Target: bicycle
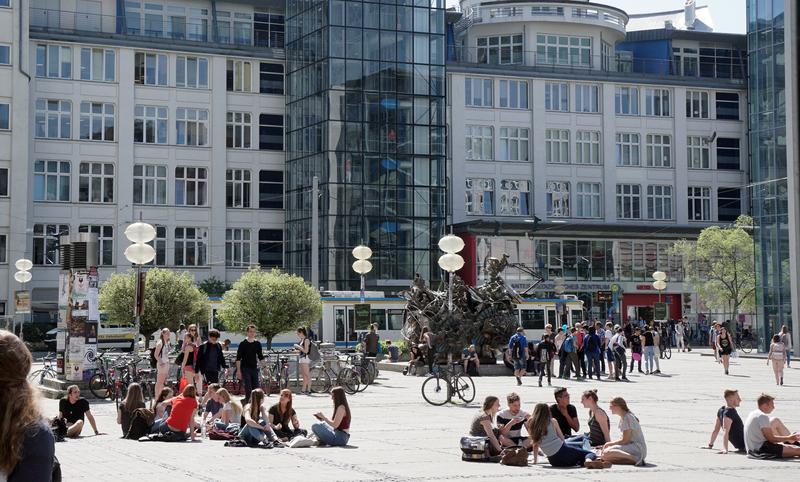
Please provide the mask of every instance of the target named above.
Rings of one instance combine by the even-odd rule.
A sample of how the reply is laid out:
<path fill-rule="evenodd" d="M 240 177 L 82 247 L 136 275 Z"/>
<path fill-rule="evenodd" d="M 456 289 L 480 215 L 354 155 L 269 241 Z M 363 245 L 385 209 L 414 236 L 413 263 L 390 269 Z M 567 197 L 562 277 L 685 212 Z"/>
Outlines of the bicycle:
<path fill-rule="evenodd" d="M 287 388 L 289 380 L 289 358 L 285 352 L 272 351 L 270 354 L 276 357 L 275 363 L 266 364 L 262 370 L 262 390 L 268 394 L 272 393 L 271 387 L 273 379 L 279 390 Z"/>
<path fill-rule="evenodd" d="M 362 355 L 357 353 L 348 355 L 347 360 L 350 367 L 353 370 L 358 374 L 358 378 L 360 382 L 360 386 L 358 391 L 364 391 L 374 380 L 372 373 L 368 367 L 368 359 Z"/>
<path fill-rule="evenodd" d="M 55 379 L 57 378 L 57 373 L 54 367 L 55 354 L 51 353 L 43 357 L 36 359 L 37 362 L 43 362 L 43 368 L 36 370 L 29 374 L 28 379 L 31 383 L 41 385 L 46 378 Z"/>
<path fill-rule="evenodd" d="M 314 393 L 328 393 L 333 388 L 332 381 L 335 380 L 337 386 L 341 386 L 347 394 L 352 395 L 360 390 L 360 382 L 361 374 L 352 367 L 346 364 L 340 366 L 337 373 L 331 368 L 325 366 L 324 362 L 321 360 L 310 368 L 311 382 L 311 391 Z M 342 360 L 338 360 L 338 363 L 343 364 Z"/>
<path fill-rule="evenodd" d="M 757 349 L 759 344 L 758 336 L 751 333 L 749 333 L 744 336 L 737 334 L 736 344 L 741 351 L 747 354 L 751 353 L 753 349 Z"/>
<path fill-rule="evenodd" d="M 475 383 L 469 375 L 462 373 L 457 373 L 456 369 L 461 366 L 461 362 L 452 362 L 449 367 L 440 367 L 434 364 L 433 372 L 423 383 L 421 389 L 422 395 L 426 402 L 435 406 L 441 406 L 452 401 L 454 394 L 465 403 L 471 403 L 475 397 Z"/>

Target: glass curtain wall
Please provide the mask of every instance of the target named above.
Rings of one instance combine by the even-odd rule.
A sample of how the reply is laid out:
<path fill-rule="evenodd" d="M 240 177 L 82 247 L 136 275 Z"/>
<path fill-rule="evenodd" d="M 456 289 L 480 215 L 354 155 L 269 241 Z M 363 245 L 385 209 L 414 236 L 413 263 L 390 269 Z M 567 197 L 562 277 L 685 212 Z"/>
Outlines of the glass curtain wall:
<path fill-rule="evenodd" d="M 330 290 L 357 289 L 360 283 L 352 268 L 351 248 L 363 242 L 373 250 L 373 272 L 367 276 L 384 289 L 406 286 L 417 272 L 424 278 L 439 280 L 437 241 L 443 235 L 446 214 L 445 143 L 445 27 L 444 0 L 324 1 L 287 2 L 287 195 L 286 248 L 288 270 L 311 279 L 311 190 L 313 176 L 319 177 L 320 284 Z"/>

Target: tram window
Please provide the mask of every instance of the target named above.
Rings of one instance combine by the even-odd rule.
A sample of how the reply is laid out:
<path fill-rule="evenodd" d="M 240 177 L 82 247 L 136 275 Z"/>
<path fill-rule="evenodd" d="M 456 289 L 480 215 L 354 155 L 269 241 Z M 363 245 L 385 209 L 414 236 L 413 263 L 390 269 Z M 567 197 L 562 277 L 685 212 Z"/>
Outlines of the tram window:
<path fill-rule="evenodd" d="M 581 310 L 572 310 L 571 313 L 573 327 L 576 324 L 583 321 L 582 312 Z"/>
<path fill-rule="evenodd" d="M 532 329 L 537 330 L 544 329 L 544 309 L 522 309 L 521 312 L 521 317 L 522 327 L 525 329 Z"/>
<path fill-rule="evenodd" d="M 394 309 L 390 309 L 388 312 L 388 330 L 402 330 L 404 323 L 404 310 Z"/>
<path fill-rule="evenodd" d="M 358 331 L 365 330 L 369 330 L 371 322 L 378 325 L 379 329 L 385 324 L 385 309 L 371 309 L 370 312 L 370 318 L 369 322 L 365 324 L 362 320 L 357 320 L 357 324 L 356 329 Z"/>
<path fill-rule="evenodd" d="M 345 314 L 344 310 L 336 310 L 335 315 L 336 340 L 345 340 Z"/>
<path fill-rule="evenodd" d="M 554 327 L 560 326 L 556 321 L 556 314 L 555 310 L 547 310 L 547 317 L 548 323 L 552 325 Z"/>

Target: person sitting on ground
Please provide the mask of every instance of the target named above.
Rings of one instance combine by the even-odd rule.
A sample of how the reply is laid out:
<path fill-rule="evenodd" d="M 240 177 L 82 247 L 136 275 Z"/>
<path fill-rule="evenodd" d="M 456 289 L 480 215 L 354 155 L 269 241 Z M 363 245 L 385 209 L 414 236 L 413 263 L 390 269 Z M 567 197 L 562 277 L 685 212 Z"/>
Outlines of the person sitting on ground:
<path fill-rule="evenodd" d="M 241 404 L 231 396 L 227 389 L 223 388 L 218 390 L 216 395 L 219 402 L 223 403 L 219 418 L 214 419 L 214 427 L 219 430 L 230 431 L 239 428 L 243 410 Z"/>
<path fill-rule="evenodd" d="M 531 439 L 532 451 L 534 458 L 534 464 L 538 464 L 539 450 L 546 456 L 551 466 L 556 467 L 572 467 L 582 465 L 588 468 L 607 468 L 612 465 L 596 461 L 597 456 L 594 452 L 575 447 L 565 443 L 563 435 L 556 420 L 552 418 L 549 407 L 544 403 L 537 403 L 526 427 Z"/>
<path fill-rule="evenodd" d="M 122 436 L 125 437 L 129 430 L 133 413 L 137 408 L 145 408 L 144 400 L 141 386 L 137 383 L 134 382 L 129 385 L 125 399 L 118 407 L 117 414 L 117 424 L 121 425 L 122 431 Z"/>
<path fill-rule="evenodd" d="M 295 411 L 292 406 L 292 391 L 288 389 L 283 389 L 280 393 L 279 402 L 270 407 L 268 413 L 269 423 L 278 438 L 282 441 L 288 441 L 300 433 L 300 425 Z"/>
<path fill-rule="evenodd" d="M 610 401 L 610 409 L 612 413 L 620 417 L 619 429 L 622 434 L 622 439 L 607 442 L 603 446 L 600 459 L 615 464 L 635 465 L 640 466 L 645 464 L 647 449 L 643 433 L 638 419 L 629 409 L 625 400 L 619 396 Z"/>
<path fill-rule="evenodd" d="M 212 421 L 221 416 L 221 411 L 223 407 L 223 403 L 218 396 L 218 392 L 221 388 L 220 384 L 216 383 L 212 383 L 207 386 L 207 392 L 203 397 L 199 405 L 203 411 L 202 412 L 202 423 L 205 424 L 207 419 Z"/>
<path fill-rule="evenodd" d="M 723 430 L 723 448 L 720 453 L 727 454 L 729 450 L 728 442 L 732 443 L 738 452 L 745 452 L 744 429 L 744 425 L 736 409 L 740 405 L 741 399 L 737 390 L 729 390 L 724 390 L 724 397 L 726 404 L 717 411 L 715 426 L 712 432 L 707 448 L 712 449 L 720 430 Z"/>
<path fill-rule="evenodd" d="M 496 418 L 499 431 L 501 444 L 508 447 L 515 446 L 521 446 L 529 450 L 531 446 L 530 438 L 522 436 L 521 432 L 524 425 L 530 416 L 527 412 L 521 410 L 521 403 L 519 395 L 513 392 L 507 395 L 507 400 L 508 408 L 498 413 Z"/>
<path fill-rule="evenodd" d="M 59 401 L 59 413 L 58 417 L 65 419 L 67 427 L 67 437 L 76 438 L 80 435 L 84 425 L 84 419 L 88 418 L 95 435 L 101 435 L 97 428 L 95 418 L 91 412 L 89 402 L 85 399 L 80 397 L 80 388 L 76 385 L 72 385 L 67 388 L 67 396 Z"/>
<path fill-rule="evenodd" d="M 489 450 L 492 457 L 500 454 L 504 445 L 500 440 L 506 437 L 501 435 L 500 430 L 494 427 L 494 419 L 500 408 L 500 403 L 498 398 L 494 396 L 487 396 L 484 401 L 481 409 L 473 418 L 470 427 L 469 435 L 473 437 L 487 437 L 489 442 Z M 513 442 L 508 441 L 505 445 L 512 446 Z"/>
<path fill-rule="evenodd" d="M 589 418 L 588 425 L 590 430 L 588 434 L 578 435 L 566 439 L 566 443 L 583 448 L 588 441 L 588 445 L 594 447 L 601 446 L 610 441 L 610 420 L 607 414 L 598 404 L 597 389 L 584 391 L 581 398 L 581 404 L 589 410 Z"/>
<path fill-rule="evenodd" d="M 566 387 L 559 387 L 554 391 L 554 395 L 556 403 L 550 406 L 551 417 L 558 422 L 561 433 L 566 437 L 572 436 L 572 430 L 578 431 L 580 428 L 580 424 L 577 414 L 576 407 L 570 403 L 570 395 Z"/>
<path fill-rule="evenodd" d="M 155 420 L 160 419 L 167 415 L 171 409 L 171 405 L 164 402 L 173 397 L 173 392 L 171 388 L 165 386 L 160 392 L 157 398 L 152 402 L 151 406 L 151 410 L 153 410 L 155 415 Z"/>
<path fill-rule="evenodd" d="M 404 370 L 404 375 L 410 375 L 415 376 L 417 373 L 417 367 L 426 365 L 422 351 L 419 346 L 415 344 L 411 344 L 409 350 L 409 354 L 410 358 L 407 366 Z"/>
<path fill-rule="evenodd" d="M 350 435 L 349 430 L 351 422 L 351 413 L 343 387 L 334 387 L 331 392 L 334 408 L 333 419 L 328 419 L 322 412 L 318 412 L 313 415 L 320 421 L 312 425 L 312 430 L 320 445 L 339 446 L 345 446 L 349 443 Z"/>
<path fill-rule="evenodd" d="M 55 452 L 55 442 L 53 434 L 41 414 L 37 391 L 27 379 L 33 360 L 27 347 L 15 334 L 0 329 L 0 435 L 0 479 L 8 482 L 51 481 L 53 473 L 53 464 Z"/>
<path fill-rule="evenodd" d="M 800 441 L 800 433 L 791 433 L 779 418 L 769 416 L 774 410 L 775 406 L 774 402 L 775 398 L 763 393 L 757 400 L 758 409 L 750 413 L 744 423 L 745 445 L 748 453 L 757 456 L 765 456 L 779 458 L 787 458 L 800 457 L 800 447 L 796 446 L 796 442 Z"/>
<path fill-rule="evenodd" d="M 465 348 L 462 352 L 462 356 L 461 358 L 463 363 L 464 373 L 469 374 L 473 374 L 478 375 L 480 366 L 480 360 L 474 344 L 472 344 Z M 470 365 L 474 366 L 474 371 L 469 370 Z"/>
<path fill-rule="evenodd" d="M 238 436 L 250 445 L 256 445 L 260 443 L 271 443 L 278 439 L 268 422 L 269 418 L 266 409 L 263 405 L 265 397 L 264 392 L 260 389 L 253 389 L 250 395 L 250 399 L 248 404 L 244 406 L 243 415 L 245 424 L 241 428 Z"/>
<path fill-rule="evenodd" d="M 167 418 L 156 422 L 151 431 L 166 435 L 171 435 L 177 440 L 186 440 L 188 430 L 192 441 L 196 440 L 195 433 L 196 424 L 195 415 L 198 406 L 197 399 L 197 391 L 194 385 L 187 385 L 183 390 L 182 394 L 166 401 L 172 407 Z"/>
<path fill-rule="evenodd" d="M 399 348 L 392 344 L 391 340 L 386 340 L 385 344 L 387 351 L 389 354 L 389 360 L 392 362 L 397 362 L 399 359 Z"/>

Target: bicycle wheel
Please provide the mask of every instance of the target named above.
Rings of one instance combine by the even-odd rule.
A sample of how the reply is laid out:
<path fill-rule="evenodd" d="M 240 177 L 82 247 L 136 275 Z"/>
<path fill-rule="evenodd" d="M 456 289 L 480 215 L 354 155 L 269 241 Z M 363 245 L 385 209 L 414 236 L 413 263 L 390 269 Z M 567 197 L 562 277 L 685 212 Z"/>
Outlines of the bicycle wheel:
<path fill-rule="evenodd" d="M 331 382 L 330 377 L 326 370 L 321 366 L 317 366 L 310 369 L 311 389 L 311 393 L 325 393 L 330 391 L 331 387 Z"/>
<path fill-rule="evenodd" d="M 45 369 L 39 369 L 34 371 L 28 375 L 28 379 L 30 383 L 38 385 L 39 384 L 43 381 Z"/>
<path fill-rule="evenodd" d="M 289 379 L 289 371 L 288 367 L 284 366 L 279 372 L 278 385 L 281 389 L 285 389 L 288 387 Z"/>
<path fill-rule="evenodd" d="M 356 373 L 357 380 L 359 381 L 359 386 L 357 391 L 364 391 L 368 387 L 371 382 L 368 370 L 362 367 L 357 366 L 351 369 Z"/>
<path fill-rule="evenodd" d="M 455 374 L 452 384 L 456 394 L 464 403 L 470 403 L 475 399 L 476 391 L 473 379 L 467 375 Z"/>
<path fill-rule="evenodd" d="M 421 390 L 423 398 L 430 404 L 436 406 L 441 406 L 447 403 L 451 397 L 449 384 L 448 384 L 447 380 L 437 375 L 434 375 L 427 378 L 422 385 Z"/>
<path fill-rule="evenodd" d="M 348 395 L 353 395 L 358 391 L 360 387 L 359 374 L 354 371 L 353 369 L 343 368 L 339 373 L 337 377 L 337 381 L 338 385 L 342 387 Z"/>
<path fill-rule="evenodd" d="M 371 362 L 367 365 L 367 369 L 370 375 L 371 381 L 370 383 L 373 383 L 374 381 L 378 376 L 379 372 L 377 364 L 375 361 L 369 361 Z"/>
<path fill-rule="evenodd" d="M 745 339 L 743 340 L 742 340 L 740 348 L 744 353 L 748 354 L 752 351 L 753 347 L 753 341 L 750 339 Z"/>
<path fill-rule="evenodd" d="M 95 397 L 99 399 L 103 399 L 110 398 L 111 392 L 108 382 L 105 376 L 101 373 L 97 373 L 90 379 L 89 383 L 89 387 L 90 391 Z"/>

